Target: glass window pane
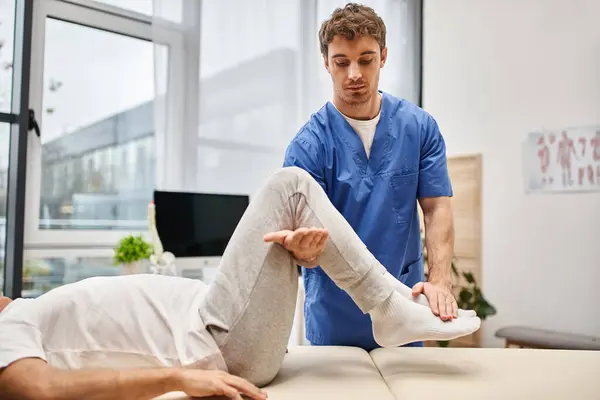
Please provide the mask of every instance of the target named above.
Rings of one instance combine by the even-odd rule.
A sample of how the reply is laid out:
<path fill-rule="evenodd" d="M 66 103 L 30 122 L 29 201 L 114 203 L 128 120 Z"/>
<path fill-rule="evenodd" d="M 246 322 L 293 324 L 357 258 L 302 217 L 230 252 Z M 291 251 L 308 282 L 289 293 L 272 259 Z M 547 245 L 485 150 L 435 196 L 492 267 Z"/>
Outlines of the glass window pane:
<path fill-rule="evenodd" d="M 22 298 L 35 298 L 55 288 L 91 277 L 98 276 L 116 276 L 132 273 L 122 265 L 114 265 L 112 257 L 58 257 L 34 258 L 26 256 L 24 262 Z M 199 268 L 182 270 L 181 276 L 192 279 L 198 279 L 210 284 L 216 274 L 217 268 L 212 267 Z M 134 273 L 151 273 L 150 265 L 146 260 Z"/>
<path fill-rule="evenodd" d="M 94 276 L 111 276 L 120 275 L 126 273 L 122 265 L 114 265 L 113 260 L 109 257 L 54 257 L 52 258 L 26 258 L 24 261 L 22 296 L 25 298 L 35 298 L 53 289 L 62 285 L 79 281 Z M 144 264 L 146 270 L 138 272 L 148 272 L 148 265 Z"/>
<path fill-rule="evenodd" d="M 12 88 L 12 69 L 14 57 L 13 51 L 14 45 L 15 9 L 15 1 L 9 0 L 2 0 L 0 3 L 0 112 L 9 113 L 11 108 Z"/>
<path fill-rule="evenodd" d="M 6 229 L 6 212 L 7 196 L 8 174 L 9 158 L 10 124 L 6 123 L 0 123 L 0 290 L 3 290 L 4 284 L 4 269 L 5 251 Z"/>
<path fill-rule="evenodd" d="M 154 89 L 154 46 L 151 42 L 54 19 L 48 19 L 46 23 L 44 73 L 43 114 L 41 118 L 42 144 L 42 172 L 40 214 L 40 229 L 144 229 L 147 205 L 155 185 L 155 178 L 152 154 L 145 150 L 154 139 L 153 109 Z"/>

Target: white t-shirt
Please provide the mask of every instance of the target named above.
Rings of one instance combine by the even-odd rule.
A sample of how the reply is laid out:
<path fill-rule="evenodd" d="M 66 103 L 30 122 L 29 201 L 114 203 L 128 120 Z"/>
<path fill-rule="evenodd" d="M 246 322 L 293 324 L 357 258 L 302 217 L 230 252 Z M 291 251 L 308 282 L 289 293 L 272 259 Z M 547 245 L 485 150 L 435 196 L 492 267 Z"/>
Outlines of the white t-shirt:
<path fill-rule="evenodd" d="M 207 287 L 202 281 L 158 275 L 130 275 L 115 277 L 95 277 L 54 289 L 37 299 L 18 299 L 8 305 L 0 315 L 0 369 L 20 359 L 30 357 L 42 358 L 55 367 L 64 369 L 99 368 L 190 367 L 226 370 L 226 365 L 215 341 L 206 329 L 198 311 Z"/>
<path fill-rule="evenodd" d="M 368 120 L 359 120 L 351 118 L 347 116 L 340 112 L 340 113 L 348 122 L 360 138 L 364 145 L 367 156 L 369 158 L 372 145 L 377 125 L 380 119 L 380 111 L 375 118 Z"/>

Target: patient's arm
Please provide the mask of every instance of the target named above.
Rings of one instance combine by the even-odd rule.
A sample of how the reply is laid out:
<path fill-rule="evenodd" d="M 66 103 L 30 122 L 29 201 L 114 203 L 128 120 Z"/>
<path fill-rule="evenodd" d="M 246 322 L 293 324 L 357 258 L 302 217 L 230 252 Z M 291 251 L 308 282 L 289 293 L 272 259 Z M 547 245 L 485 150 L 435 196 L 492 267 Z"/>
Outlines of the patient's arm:
<path fill-rule="evenodd" d="M 244 380 L 220 371 L 185 369 L 94 370 L 64 371 L 53 368 L 40 359 L 29 358 L 15 362 L 0 372 L 0 391 L 3 395 L 2 399 L 27 400 L 31 399 L 50 400 L 79 400 L 84 398 L 93 400 L 116 399 L 150 399 L 168 392 L 181 391 L 190 396 L 202 397 L 216 395 L 223 395 L 235 399 L 241 399 L 239 392 L 257 400 L 266 398 L 260 390 Z"/>
<path fill-rule="evenodd" d="M 174 377 L 174 370 L 157 369 L 117 371 L 113 370 L 77 371 L 64 371 L 53 368 L 40 359 L 29 358 L 18 361 L 10 365 L 0 373 L 0 392 L 6 395 L 8 399 L 63 399 L 67 400 L 87 398 L 97 400 L 104 399 L 127 398 L 136 399 L 156 397 L 166 392 L 178 390 Z"/>

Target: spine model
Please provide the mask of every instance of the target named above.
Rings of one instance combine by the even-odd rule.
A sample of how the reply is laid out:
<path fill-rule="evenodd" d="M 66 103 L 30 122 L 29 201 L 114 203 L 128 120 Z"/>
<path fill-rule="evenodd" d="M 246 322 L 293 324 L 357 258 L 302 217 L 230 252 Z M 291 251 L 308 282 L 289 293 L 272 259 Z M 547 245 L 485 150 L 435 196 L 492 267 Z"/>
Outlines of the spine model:
<path fill-rule="evenodd" d="M 156 257 L 160 259 L 162 255 L 164 250 L 156 227 L 156 211 L 155 206 L 153 201 L 151 201 L 148 206 L 148 226 L 149 232 L 151 236 L 153 248 L 153 253 Z"/>
<path fill-rule="evenodd" d="M 175 258 L 173 254 L 167 251 L 165 253 L 156 226 L 156 209 L 153 201 L 151 201 L 148 206 L 148 227 L 152 242 L 153 253 L 150 257 L 151 268 L 153 273 L 167 275 L 177 275 L 175 264 Z"/>

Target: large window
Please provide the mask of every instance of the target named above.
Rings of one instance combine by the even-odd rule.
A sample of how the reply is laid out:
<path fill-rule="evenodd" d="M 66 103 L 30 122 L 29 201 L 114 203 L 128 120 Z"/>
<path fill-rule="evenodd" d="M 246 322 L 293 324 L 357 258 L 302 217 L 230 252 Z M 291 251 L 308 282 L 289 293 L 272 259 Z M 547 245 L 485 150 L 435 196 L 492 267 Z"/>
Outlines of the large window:
<path fill-rule="evenodd" d="M 73 23 L 47 17 L 45 30 L 44 77 L 41 124 L 42 136 L 42 166 L 40 212 L 40 229 L 132 229 L 143 230 L 145 226 L 145 208 L 154 188 L 154 180 L 144 178 L 154 176 L 150 153 L 136 150 L 154 140 L 153 115 L 154 79 L 153 46 L 152 42 Z M 112 157 L 115 154 L 128 154 L 127 158 Z"/>
<path fill-rule="evenodd" d="M 27 212 L 26 250 L 53 249 L 58 247 L 85 249 L 102 247 L 109 250 L 124 234 L 147 231 L 147 205 L 155 188 L 158 164 L 154 108 L 156 100 L 165 92 L 155 88 L 155 82 L 169 70 L 170 57 L 181 54 L 179 32 L 163 30 L 157 34 L 152 28 L 152 1 L 76 1 L 47 0 L 35 3 L 31 79 L 31 108 L 35 111 L 42 135 L 29 148 Z M 158 52 L 164 61 L 157 71 L 155 59 Z"/>

